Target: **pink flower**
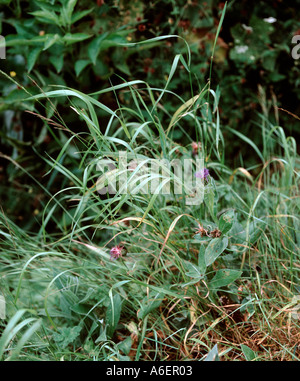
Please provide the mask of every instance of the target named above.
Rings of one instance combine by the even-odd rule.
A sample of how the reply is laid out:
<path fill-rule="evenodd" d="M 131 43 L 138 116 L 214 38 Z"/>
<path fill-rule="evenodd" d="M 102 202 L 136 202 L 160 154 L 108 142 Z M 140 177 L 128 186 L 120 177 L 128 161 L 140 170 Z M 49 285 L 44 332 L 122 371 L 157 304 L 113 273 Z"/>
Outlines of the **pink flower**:
<path fill-rule="evenodd" d="M 118 246 L 114 246 L 110 251 L 110 259 L 113 260 L 117 259 L 122 256 L 123 248 L 123 246 L 117 245 Z"/>
<path fill-rule="evenodd" d="M 201 150 L 201 144 L 200 142 L 196 143 L 197 142 L 193 142 L 191 143 L 192 149 L 192 154 L 195 155 L 198 153 L 198 150 Z"/>
<path fill-rule="evenodd" d="M 195 173 L 195 177 L 197 178 L 201 178 L 202 180 L 202 178 L 207 179 L 209 175 L 209 170 L 206 168 L 205 168 L 200 171 Z"/>

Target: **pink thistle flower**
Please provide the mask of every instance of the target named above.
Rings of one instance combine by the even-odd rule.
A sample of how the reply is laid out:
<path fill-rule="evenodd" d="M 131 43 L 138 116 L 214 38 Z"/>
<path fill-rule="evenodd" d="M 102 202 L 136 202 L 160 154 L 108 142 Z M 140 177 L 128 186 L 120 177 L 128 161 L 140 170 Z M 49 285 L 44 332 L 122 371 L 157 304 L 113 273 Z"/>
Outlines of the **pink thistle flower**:
<path fill-rule="evenodd" d="M 196 143 L 197 142 L 192 142 L 191 144 L 192 150 L 192 154 L 195 155 L 198 153 L 198 150 L 201 150 L 201 144 L 200 142 Z"/>
<path fill-rule="evenodd" d="M 113 260 L 117 259 L 122 256 L 123 248 L 123 246 L 117 245 L 118 246 L 114 246 L 110 251 L 110 259 Z"/>

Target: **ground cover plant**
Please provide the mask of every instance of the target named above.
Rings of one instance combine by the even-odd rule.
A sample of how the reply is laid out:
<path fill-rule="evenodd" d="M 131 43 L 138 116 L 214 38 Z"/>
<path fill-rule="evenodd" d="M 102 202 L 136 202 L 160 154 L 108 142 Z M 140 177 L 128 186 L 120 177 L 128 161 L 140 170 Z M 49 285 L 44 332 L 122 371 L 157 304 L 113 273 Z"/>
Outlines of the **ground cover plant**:
<path fill-rule="evenodd" d="M 111 360 L 153 361 L 188 360 L 254 361 L 299 360 L 299 246 L 299 173 L 300 161 L 295 133 L 300 129 L 296 113 L 289 116 L 292 129 L 279 122 L 277 105 L 269 101 L 265 88 L 261 84 L 256 99 L 258 106 L 255 122 L 252 126 L 254 138 L 244 129 L 221 118 L 220 105 L 224 96 L 230 108 L 230 98 L 213 77 L 214 61 L 208 59 L 217 55 L 221 27 L 226 19 L 227 4 L 223 4 L 218 13 L 218 21 L 207 58 L 209 82 L 195 72 L 193 45 L 182 36 L 174 34 L 151 36 L 141 41 L 132 41 L 129 28 L 112 41 L 115 56 L 125 52 L 132 58 L 141 50 L 140 60 L 150 50 L 174 40 L 181 48 L 168 58 L 168 72 L 152 83 L 150 66 L 145 76 L 127 77 L 119 71 L 100 89 L 87 90 L 78 86 L 69 87 L 67 73 L 48 82 L 42 70 L 39 77 L 27 77 L 29 87 L 9 70 L 1 70 L 1 79 L 10 89 L 2 96 L 5 126 L 12 125 L 12 118 L 28 118 L 31 141 L 21 138 L 22 129 L 11 135 L 2 128 L 3 149 L 0 154 L 2 170 L 0 221 L 1 317 L 0 360 L 106 361 Z M 57 24 L 51 22 L 51 28 L 63 28 L 64 38 L 55 30 L 37 48 L 47 51 L 63 38 L 68 58 L 72 23 L 89 14 L 84 8 L 72 14 L 76 1 L 61 2 L 53 9 L 50 3 L 35 2 L 42 10 L 31 11 L 45 22 L 55 10 Z M 179 176 L 169 163 L 190 163 L 196 189 Z M 90 60 L 76 65 L 75 71 L 78 75 L 94 68 Z M 153 162 L 161 164 L 158 172 L 146 171 Z M 126 64 L 118 57 L 112 66 Z M 233 153 L 233 146 L 242 146 L 243 150 Z M 82 32 L 73 43 L 84 41 Z M 93 46 L 99 50 L 100 42 L 96 39 Z M 9 98 L 12 90 L 19 98 Z M 126 154 L 128 166 L 122 165 Z"/>

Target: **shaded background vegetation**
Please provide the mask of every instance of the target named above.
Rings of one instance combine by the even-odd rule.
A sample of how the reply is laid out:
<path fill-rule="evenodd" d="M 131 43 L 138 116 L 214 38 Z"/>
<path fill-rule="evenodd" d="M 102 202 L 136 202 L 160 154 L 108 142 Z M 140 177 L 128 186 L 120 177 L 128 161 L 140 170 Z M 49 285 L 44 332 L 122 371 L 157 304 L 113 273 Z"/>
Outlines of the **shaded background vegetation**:
<path fill-rule="evenodd" d="M 62 113 L 65 126 L 77 133 L 85 128 L 74 116 L 74 112 L 65 105 L 66 101 L 61 98 L 34 105 L 24 100 L 28 95 L 50 90 L 53 85 L 64 85 L 88 93 L 94 92 L 126 80 L 139 79 L 147 81 L 154 88 L 164 88 L 176 52 L 186 52 L 183 40 L 176 37 L 139 46 L 120 46 L 163 35 L 177 35 L 186 39 L 192 49 L 192 90 L 183 66 L 178 68 L 167 89 L 186 99 L 199 92 L 207 82 L 210 72 L 210 57 L 217 27 L 224 3 L 215 1 L 101 1 L 14 1 L 6 0 L 0 2 L 0 33 L 5 36 L 7 48 L 7 59 L 0 62 L 1 69 L 12 78 L 0 75 L 1 151 L 25 167 L 48 189 L 56 190 L 65 185 L 63 178 L 57 177 L 54 182 L 43 176 L 47 171 L 46 164 L 37 158 L 46 151 L 53 154 L 61 148 L 68 136 L 62 129 L 26 111 L 30 110 L 48 118 L 58 118 L 58 113 Z M 287 133 L 299 138 L 299 121 L 292 114 L 299 114 L 299 61 L 291 57 L 292 36 L 300 33 L 300 25 L 296 17 L 299 1 L 275 1 L 230 1 L 218 40 L 212 71 L 212 87 L 220 96 L 220 118 L 225 139 L 231 142 L 226 155 L 227 162 L 238 166 L 241 154 L 249 165 L 255 165 L 255 161 L 226 128 L 228 126 L 243 133 L 255 142 L 259 148 L 262 144 L 255 125 L 261 121 L 261 115 L 268 117 L 272 123 L 281 125 Z M 1 165 L 1 198 L 9 207 L 7 212 L 28 229 L 34 222 L 34 213 L 38 213 L 43 197 L 28 178 L 5 160 Z M 118 104 L 130 106 L 131 99 L 125 91 L 116 96 L 109 92 L 98 97 L 103 103 L 113 109 L 118 108 Z M 190 143 L 182 131 L 176 130 L 171 138 L 186 145 Z M 162 105 L 171 116 L 179 105 L 167 101 Z M 186 125 L 185 129 L 192 140 L 196 139 L 193 126 Z M 102 126 L 106 125 L 108 116 L 97 109 Z M 72 152 L 68 149 L 66 160 L 72 161 Z M 24 214 L 33 216 L 30 220 L 24 221 Z M 276 22 L 268 22 L 269 18 L 275 18 Z"/>

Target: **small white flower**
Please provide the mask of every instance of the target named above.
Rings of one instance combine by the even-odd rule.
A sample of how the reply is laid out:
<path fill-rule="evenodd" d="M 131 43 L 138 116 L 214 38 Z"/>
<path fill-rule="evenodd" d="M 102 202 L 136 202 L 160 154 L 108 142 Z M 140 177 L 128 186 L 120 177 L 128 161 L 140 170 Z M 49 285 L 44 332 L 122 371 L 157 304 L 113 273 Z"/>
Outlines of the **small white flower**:
<path fill-rule="evenodd" d="M 244 53 L 248 50 L 248 46 L 244 45 L 246 46 L 236 46 L 235 49 L 238 54 Z"/>
<path fill-rule="evenodd" d="M 242 27 L 248 32 L 252 33 L 253 32 L 253 28 L 244 24 L 242 24 Z"/>
<path fill-rule="evenodd" d="M 277 21 L 277 19 L 273 17 L 267 17 L 269 18 L 264 18 L 263 20 L 268 23 L 273 23 Z"/>

